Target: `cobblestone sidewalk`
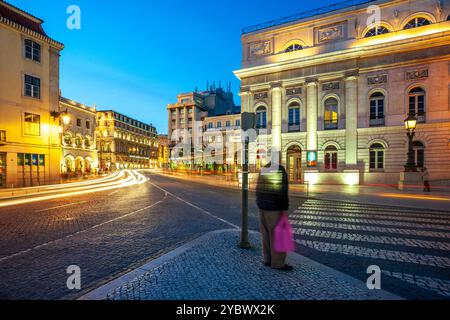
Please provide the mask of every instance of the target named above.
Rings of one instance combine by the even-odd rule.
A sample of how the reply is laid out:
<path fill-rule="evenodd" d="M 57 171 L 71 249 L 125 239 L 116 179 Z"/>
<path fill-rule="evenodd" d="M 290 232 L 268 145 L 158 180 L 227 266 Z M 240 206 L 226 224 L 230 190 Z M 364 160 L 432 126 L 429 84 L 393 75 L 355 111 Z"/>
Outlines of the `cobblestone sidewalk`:
<path fill-rule="evenodd" d="M 273 270 L 262 265 L 260 252 L 261 248 L 258 233 L 251 233 L 251 241 L 255 246 L 250 250 L 242 250 L 237 247 L 239 232 L 232 229 L 210 233 L 178 249 L 173 252 L 142 267 L 88 294 L 80 299 L 141 300 L 307 300 L 361 300 L 402 299 L 385 291 L 370 291 L 363 282 L 301 256 L 293 253 L 288 260 L 295 268 L 294 272 L 288 273 Z"/>

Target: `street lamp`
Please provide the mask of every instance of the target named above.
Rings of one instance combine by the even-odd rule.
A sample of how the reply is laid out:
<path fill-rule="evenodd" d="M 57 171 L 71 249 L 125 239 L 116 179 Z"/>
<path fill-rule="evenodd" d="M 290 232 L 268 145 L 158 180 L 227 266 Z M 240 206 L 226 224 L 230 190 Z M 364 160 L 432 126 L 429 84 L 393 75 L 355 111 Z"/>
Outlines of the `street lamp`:
<path fill-rule="evenodd" d="M 408 118 L 404 120 L 405 124 L 405 128 L 407 129 L 408 143 L 408 149 L 407 162 L 405 166 L 405 171 L 408 172 L 416 172 L 417 170 L 415 163 L 414 154 L 414 148 L 413 144 L 414 140 L 415 132 L 417 124 L 417 119 L 414 114 L 409 114 Z"/>

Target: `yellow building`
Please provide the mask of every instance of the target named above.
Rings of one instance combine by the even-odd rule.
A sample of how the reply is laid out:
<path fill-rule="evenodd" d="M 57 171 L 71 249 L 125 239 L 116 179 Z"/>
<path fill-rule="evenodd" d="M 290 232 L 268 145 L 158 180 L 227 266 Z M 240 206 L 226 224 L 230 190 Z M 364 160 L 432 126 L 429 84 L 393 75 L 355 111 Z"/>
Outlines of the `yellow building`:
<path fill-rule="evenodd" d="M 158 149 L 157 132 L 155 127 L 131 118 L 117 112 L 110 110 L 97 112 L 97 117 L 96 138 L 99 156 L 100 170 L 105 171 L 113 171 L 123 169 L 135 169 L 156 168 L 158 159 Z"/>
<path fill-rule="evenodd" d="M 59 130 L 59 63 L 60 51 L 65 47 L 61 43 L 54 41 L 46 35 L 42 26 L 43 21 L 1 0 L 0 5 L 0 143 L 0 188 L 31 186 L 60 182 L 61 144 Z"/>
<path fill-rule="evenodd" d="M 68 176 L 83 174 L 92 174 L 98 172 L 98 160 L 95 137 L 96 123 L 96 109 L 62 97 L 60 99 L 60 109 L 62 113 L 61 121 L 62 133 L 62 148 L 61 173 Z"/>
<path fill-rule="evenodd" d="M 158 164 L 159 168 L 168 168 L 169 162 L 169 143 L 168 136 L 166 135 L 159 135 L 158 138 Z"/>

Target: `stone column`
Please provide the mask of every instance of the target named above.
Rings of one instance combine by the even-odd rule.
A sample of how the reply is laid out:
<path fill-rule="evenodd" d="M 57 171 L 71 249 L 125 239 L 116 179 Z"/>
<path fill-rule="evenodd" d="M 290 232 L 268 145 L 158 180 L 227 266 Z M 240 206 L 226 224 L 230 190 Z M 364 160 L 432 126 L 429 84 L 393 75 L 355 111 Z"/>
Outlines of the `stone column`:
<path fill-rule="evenodd" d="M 344 172 L 344 184 L 357 185 L 360 183 L 360 173 L 358 169 L 358 139 L 357 135 L 358 121 L 358 76 L 357 72 L 353 72 L 345 76 L 345 101 L 346 145 L 345 149 L 346 155 L 346 168 Z"/>
<path fill-rule="evenodd" d="M 345 106 L 346 140 L 346 169 L 357 169 L 357 153 L 358 149 L 357 142 L 358 112 L 358 102 L 357 104 L 358 96 L 358 86 L 357 82 L 358 80 L 357 76 L 353 74 L 345 78 Z"/>
<path fill-rule="evenodd" d="M 242 113 L 247 112 L 251 112 L 251 107 L 250 102 L 251 92 L 247 89 L 241 88 L 240 96 L 241 98 L 241 111 Z"/>
<path fill-rule="evenodd" d="M 317 79 L 307 79 L 307 95 L 306 93 L 307 100 L 307 151 L 317 151 L 318 145 L 317 127 L 318 125 L 318 83 Z"/>
<path fill-rule="evenodd" d="M 272 126 L 271 130 L 272 140 L 272 150 L 282 151 L 282 134 L 281 136 L 282 128 L 282 89 L 280 84 L 277 84 L 272 87 L 271 95 L 272 99 Z"/>

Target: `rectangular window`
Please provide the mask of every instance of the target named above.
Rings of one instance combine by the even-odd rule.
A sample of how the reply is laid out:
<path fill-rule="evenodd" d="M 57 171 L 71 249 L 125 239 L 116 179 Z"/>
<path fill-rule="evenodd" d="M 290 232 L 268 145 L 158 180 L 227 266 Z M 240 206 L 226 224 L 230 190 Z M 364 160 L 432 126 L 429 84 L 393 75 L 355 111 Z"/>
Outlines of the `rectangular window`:
<path fill-rule="evenodd" d="M 221 122 L 217 122 L 217 128 L 222 128 L 222 123 Z"/>
<path fill-rule="evenodd" d="M 39 166 L 45 166 L 45 155 L 39 155 Z"/>
<path fill-rule="evenodd" d="M 29 113 L 25 113 L 24 120 L 24 134 L 28 135 L 39 136 L 40 136 L 40 115 L 33 114 Z"/>
<path fill-rule="evenodd" d="M 25 155 L 24 159 L 25 157 L 24 165 L 26 166 L 30 166 L 31 164 L 31 154 L 25 154 Z"/>
<path fill-rule="evenodd" d="M 82 123 L 81 125 L 81 119 L 77 119 L 77 126 L 80 127 L 81 127 Z"/>
<path fill-rule="evenodd" d="M 236 127 L 236 128 L 240 128 L 241 124 L 241 121 L 240 120 L 236 120 L 236 125 L 235 123 Z"/>
<path fill-rule="evenodd" d="M 22 153 L 18 153 L 17 156 L 17 165 L 19 166 L 23 166 L 24 164 L 24 154 Z"/>
<path fill-rule="evenodd" d="M 25 53 L 25 57 L 32 60 L 37 62 L 41 62 L 41 46 L 37 43 L 29 39 L 25 39 L 24 41 Z"/>
<path fill-rule="evenodd" d="M 40 79 L 29 75 L 25 75 L 24 80 L 24 95 L 26 96 L 35 98 L 40 99 L 40 92 L 41 84 Z"/>
<path fill-rule="evenodd" d="M 90 121 L 86 121 L 86 128 L 89 129 L 90 129 Z"/>
<path fill-rule="evenodd" d="M 38 155 L 36 154 L 32 154 L 32 164 L 33 166 L 37 166 L 38 164 Z"/>
<path fill-rule="evenodd" d="M 229 128 L 231 127 L 231 121 L 226 121 L 226 127 Z"/>

